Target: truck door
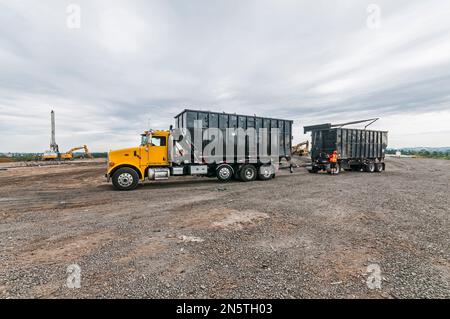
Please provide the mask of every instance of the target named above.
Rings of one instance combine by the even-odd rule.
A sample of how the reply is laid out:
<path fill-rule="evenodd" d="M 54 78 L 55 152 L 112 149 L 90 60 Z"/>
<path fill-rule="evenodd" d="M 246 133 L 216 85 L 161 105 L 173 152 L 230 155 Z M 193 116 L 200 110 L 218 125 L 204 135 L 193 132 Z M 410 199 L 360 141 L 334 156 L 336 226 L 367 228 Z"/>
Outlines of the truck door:
<path fill-rule="evenodd" d="M 148 146 L 149 151 L 148 152 L 148 164 L 151 166 L 157 166 L 159 165 L 164 166 L 168 165 L 168 145 L 166 136 L 152 136 Z"/>

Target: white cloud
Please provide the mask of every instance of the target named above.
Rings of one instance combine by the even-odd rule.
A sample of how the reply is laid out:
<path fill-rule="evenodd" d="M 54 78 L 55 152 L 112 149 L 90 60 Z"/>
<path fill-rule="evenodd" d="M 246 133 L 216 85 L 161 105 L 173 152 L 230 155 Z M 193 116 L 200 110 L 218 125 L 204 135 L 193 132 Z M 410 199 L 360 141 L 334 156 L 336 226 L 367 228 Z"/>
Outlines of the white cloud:
<path fill-rule="evenodd" d="M 145 21 L 140 16 L 133 12 L 128 11 L 128 12 L 120 8 L 115 8 L 113 9 L 108 9 L 99 15 L 99 38 L 102 44 L 104 44 L 108 50 L 110 50 L 114 53 L 137 53 L 141 47 L 141 42 L 145 35 L 147 28 Z"/>

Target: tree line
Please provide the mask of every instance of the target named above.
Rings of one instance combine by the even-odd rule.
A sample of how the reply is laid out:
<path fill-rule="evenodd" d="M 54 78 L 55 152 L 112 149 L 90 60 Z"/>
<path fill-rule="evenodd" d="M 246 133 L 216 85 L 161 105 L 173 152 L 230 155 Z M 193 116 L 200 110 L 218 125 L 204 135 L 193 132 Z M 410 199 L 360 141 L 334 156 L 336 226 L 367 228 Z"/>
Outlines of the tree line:
<path fill-rule="evenodd" d="M 419 157 L 430 158 L 446 159 L 450 159 L 450 150 L 442 151 L 432 151 L 425 149 L 418 150 L 400 149 L 389 149 L 385 151 L 388 154 L 396 154 L 397 151 L 400 151 L 402 155 L 410 155 Z"/>

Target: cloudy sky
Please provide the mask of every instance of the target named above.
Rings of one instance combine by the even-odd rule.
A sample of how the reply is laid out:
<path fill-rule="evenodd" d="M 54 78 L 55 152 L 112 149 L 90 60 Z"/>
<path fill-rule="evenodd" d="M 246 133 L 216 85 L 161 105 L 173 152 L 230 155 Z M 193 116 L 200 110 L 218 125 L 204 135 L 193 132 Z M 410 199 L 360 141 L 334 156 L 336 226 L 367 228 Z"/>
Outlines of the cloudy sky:
<path fill-rule="evenodd" d="M 293 0 L 171 0 L 158 1 L 46 0 L 0 0 L 0 151 L 43 151 L 49 147 L 50 109 L 56 110 L 57 126 L 57 141 L 62 151 L 81 144 L 87 144 L 96 151 L 135 145 L 138 141 L 138 134 L 148 126 L 165 129 L 173 122 L 173 116 L 185 108 L 191 108 L 295 119 L 295 142 L 305 139 L 301 129 L 303 125 L 381 117 L 375 128 L 390 130 L 390 147 L 433 146 L 450 146 L 450 2 L 443 0 L 370 0 L 311 1 Z"/>

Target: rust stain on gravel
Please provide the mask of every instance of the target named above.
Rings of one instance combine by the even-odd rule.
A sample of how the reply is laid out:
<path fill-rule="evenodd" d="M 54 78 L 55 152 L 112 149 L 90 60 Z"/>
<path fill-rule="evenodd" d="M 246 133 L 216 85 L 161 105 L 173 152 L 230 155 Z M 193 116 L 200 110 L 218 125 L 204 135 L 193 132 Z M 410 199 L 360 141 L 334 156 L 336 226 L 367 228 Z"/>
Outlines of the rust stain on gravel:
<path fill-rule="evenodd" d="M 218 228 L 230 230 L 240 230 L 247 227 L 251 227 L 256 225 L 260 222 L 264 220 L 269 218 L 268 214 L 253 210 L 245 210 L 241 211 L 233 210 L 226 210 L 226 214 L 227 213 L 223 219 L 215 221 L 211 224 L 213 228 Z"/>
<path fill-rule="evenodd" d="M 207 229 L 238 230 L 250 227 L 254 227 L 263 221 L 269 218 L 269 214 L 253 210 L 237 210 L 226 208 L 213 208 L 211 209 L 204 209 L 192 211 L 187 214 L 179 214 L 173 218 L 173 223 L 177 225 L 180 228 Z"/>
<path fill-rule="evenodd" d="M 53 240 L 40 242 L 40 247 L 26 247 L 24 251 L 17 255 L 15 259 L 15 263 L 26 264 L 44 263 L 47 264 L 62 262 L 73 261 L 88 254 L 92 251 L 97 249 L 107 242 L 117 237 L 116 235 L 110 232 L 100 232 L 92 234 L 51 241 Z"/>
<path fill-rule="evenodd" d="M 118 262 L 123 263 L 128 263 L 135 260 L 139 258 L 150 258 L 155 257 L 169 249 L 169 244 L 160 241 L 154 240 L 152 241 L 137 245 L 133 247 L 130 253 L 118 259 Z"/>

